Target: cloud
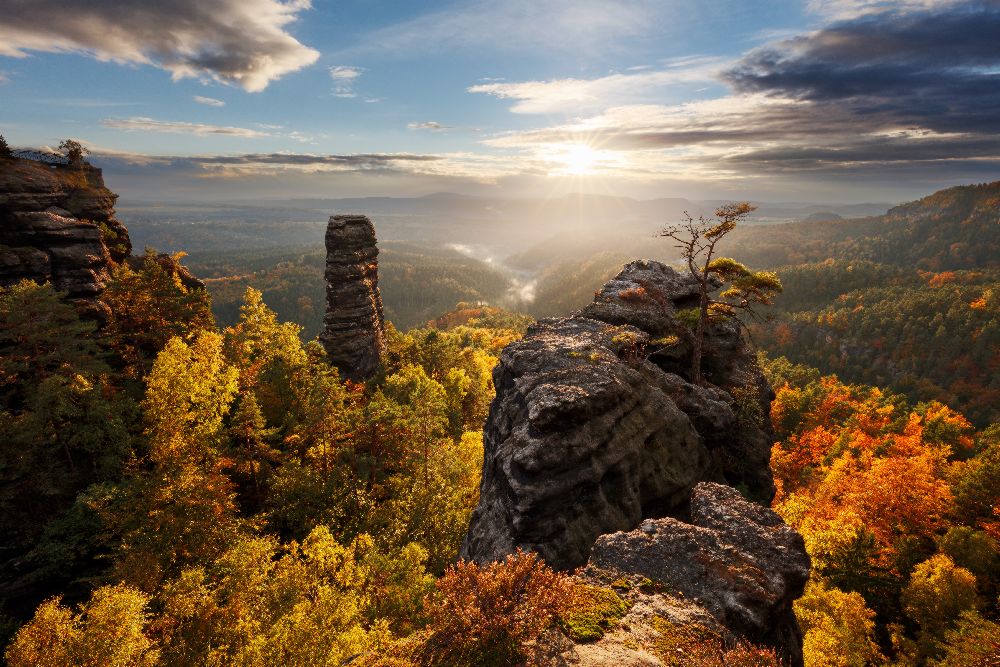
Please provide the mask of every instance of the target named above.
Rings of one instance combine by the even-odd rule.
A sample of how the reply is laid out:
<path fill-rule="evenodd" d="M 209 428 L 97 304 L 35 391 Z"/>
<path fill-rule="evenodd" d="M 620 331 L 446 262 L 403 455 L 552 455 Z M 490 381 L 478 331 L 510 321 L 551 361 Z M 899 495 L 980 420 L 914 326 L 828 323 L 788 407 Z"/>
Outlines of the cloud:
<path fill-rule="evenodd" d="M 854 117 L 862 128 L 891 121 L 903 127 L 914 126 L 941 132 L 973 132 L 990 133 L 1000 131 L 1000 69 L 1000 2 L 976 2 L 924 11 L 878 13 L 840 22 L 806 36 L 780 42 L 751 52 L 725 76 L 737 92 L 755 92 L 826 105 L 836 105 Z"/>
<path fill-rule="evenodd" d="M 645 178 L 756 179 L 778 175 L 788 179 L 825 178 L 869 183 L 906 178 L 954 182 L 1000 171 L 1000 54 L 1000 2 L 908 3 L 913 7 L 871 10 L 792 39 L 780 39 L 744 55 L 719 75 L 731 92 L 719 98 L 676 104 L 615 104 L 658 80 L 661 71 L 611 76 L 588 81 L 572 80 L 475 86 L 470 90 L 518 100 L 512 112 L 570 112 L 575 108 L 598 107 L 588 114 L 567 114 L 571 120 L 545 127 L 494 135 L 485 140 L 486 145 L 541 159 L 580 144 L 616 155 L 615 166 L 625 177 Z"/>
<path fill-rule="evenodd" d="M 433 132 L 442 132 L 452 128 L 451 126 L 445 125 L 435 121 L 427 121 L 423 122 L 413 122 L 408 124 L 407 127 L 412 130 L 425 130 Z"/>
<path fill-rule="evenodd" d="M 1 70 L 0 71 L 0 85 L 9 82 L 9 76 L 5 71 Z"/>
<path fill-rule="evenodd" d="M 250 92 L 262 91 L 272 81 L 315 62 L 320 54 L 296 40 L 286 29 L 311 4 L 308 0 L 162 0 L 152 3 L 142 0 L 32 0 L 8 3 L 0 15 L 0 56 L 25 57 L 30 51 L 83 53 L 104 61 L 153 65 L 170 72 L 174 80 L 186 77 L 205 78 L 239 86 Z"/>
<path fill-rule="evenodd" d="M 544 174 L 544 170 L 536 163 L 518 156 L 495 156 L 460 152 L 441 154 L 388 153 L 334 154 L 286 153 L 257 153 L 229 155 L 163 156 L 124 153 L 107 150 L 95 151 L 92 156 L 99 166 L 126 173 L 134 166 L 146 167 L 145 172 L 134 174 L 138 178 L 155 178 L 158 173 L 188 178 L 239 179 L 292 176 L 299 174 L 321 175 L 326 174 L 337 175 L 352 174 L 379 177 L 387 175 L 454 179 L 480 183 L 491 182 L 512 174 Z"/>
<path fill-rule="evenodd" d="M 957 5 L 968 0 L 811 0 L 807 6 L 810 11 L 830 19 L 849 19 L 864 15 L 891 12 L 902 12 L 926 10 Z"/>
<path fill-rule="evenodd" d="M 110 128 L 131 131 L 188 134 L 203 136 L 208 135 L 219 135 L 246 138 L 256 138 L 270 136 L 272 134 L 247 128 L 223 126 L 176 121 L 166 121 L 143 117 L 133 117 L 125 119 L 108 118 L 101 121 L 102 125 Z"/>
<path fill-rule="evenodd" d="M 574 78 L 540 81 L 477 84 L 468 88 L 468 92 L 489 94 L 501 99 L 515 100 L 510 111 L 523 114 L 573 113 L 604 108 L 612 105 L 654 99 L 661 96 L 664 88 L 675 85 L 713 80 L 720 74 L 726 61 L 717 58 L 693 57 L 673 61 L 655 71 L 643 70 L 627 74 L 618 73 L 594 79 L 578 79 Z"/>
<path fill-rule="evenodd" d="M 612 7 L 602 0 L 506 0 L 499 2 L 488 0 L 478 0 L 451 6 L 364 35 L 360 46 L 350 49 L 348 53 L 378 53 L 405 57 L 416 52 L 448 52 L 467 49 L 490 49 L 521 52 L 525 48 L 571 52 L 594 51 L 606 48 L 620 38 L 631 37 L 647 34 L 661 24 L 655 19 L 663 12 L 663 3 L 653 0 L 621 0 Z"/>
<path fill-rule="evenodd" d="M 194 101 L 200 104 L 217 107 L 221 107 L 225 106 L 225 102 L 217 99 L 203 96 L 196 96 L 192 97 Z"/>
<path fill-rule="evenodd" d="M 334 89 L 334 95 L 343 98 L 351 98 L 358 97 L 353 88 L 355 80 L 361 76 L 362 71 L 360 68 L 349 66 L 335 66 L 329 68 L 329 75 L 335 84 Z"/>

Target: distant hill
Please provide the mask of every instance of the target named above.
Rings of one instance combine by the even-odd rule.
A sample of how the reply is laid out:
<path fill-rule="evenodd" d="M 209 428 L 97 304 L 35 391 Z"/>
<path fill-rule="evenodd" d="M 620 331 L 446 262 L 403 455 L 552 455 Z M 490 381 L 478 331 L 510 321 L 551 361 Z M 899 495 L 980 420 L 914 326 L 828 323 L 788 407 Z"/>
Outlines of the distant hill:
<path fill-rule="evenodd" d="M 845 219 L 840 215 L 827 211 L 823 211 L 810 214 L 803 219 L 803 222 L 821 222 L 837 221 Z"/>
<path fill-rule="evenodd" d="M 943 190 L 922 199 L 895 207 L 882 216 L 822 223 L 805 222 L 769 227 L 766 235 L 749 226 L 738 229 L 726 239 L 725 252 L 737 255 L 743 260 L 756 266 L 775 266 L 822 261 L 827 259 L 862 260 L 934 271 L 986 268 L 1000 268 L 1000 181 L 988 184 L 961 186 Z"/>

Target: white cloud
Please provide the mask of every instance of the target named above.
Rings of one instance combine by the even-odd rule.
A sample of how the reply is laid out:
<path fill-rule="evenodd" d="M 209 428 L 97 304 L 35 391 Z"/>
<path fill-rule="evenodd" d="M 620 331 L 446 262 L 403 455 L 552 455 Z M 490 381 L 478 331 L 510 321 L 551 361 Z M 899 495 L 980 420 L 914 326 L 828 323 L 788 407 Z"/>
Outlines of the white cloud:
<path fill-rule="evenodd" d="M 355 80 L 361 76 L 362 71 L 360 68 L 349 66 L 335 66 L 329 68 L 329 74 L 334 83 L 334 95 L 343 98 L 353 98 L 358 96 L 353 88 Z"/>
<path fill-rule="evenodd" d="M 9 82 L 9 76 L 5 71 L 1 70 L 0 71 L 0 84 L 3 84 Z"/>
<path fill-rule="evenodd" d="M 435 121 L 426 121 L 424 122 L 413 122 L 408 124 L 407 127 L 412 130 L 425 130 L 433 132 L 442 132 L 452 128 Z"/>
<path fill-rule="evenodd" d="M 310 8 L 310 0 L 161 0 L 152 3 L 146 0 L 33 0 L 26 2 L 7 3 L 0 15 L 0 56 L 25 57 L 30 51 L 83 53 L 103 61 L 155 65 L 169 72 L 175 80 L 186 77 L 204 78 L 239 86 L 250 92 L 262 91 L 272 81 L 315 62 L 320 54 L 296 40 L 287 30 L 301 12 Z"/>
<path fill-rule="evenodd" d="M 853 18 L 861 15 L 888 12 L 901 12 L 927 10 L 961 4 L 968 0 L 811 0 L 807 6 L 810 11 L 829 19 L 839 20 Z"/>
<path fill-rule="evenodd" d="M 217 135 L 247 138 L 255 138 L 271 136 L 269 133 L 245 128 L 175 121 L 166 121 L 143 117 L 133 117 L 125 119 L 110 118 L 102 120 L 101 124 L 106 127 L 128 131 L 137 131 L 200 135 Z"/>
<path fill-rule="evenodd" d="M 516 113 L 534 114 L 553 113 L 577 113 L 603 109 L 614 105 L 653 99 L 662 96 L 664 88 L 675 85 L 714 80 L 728 62 L 718 58 L 693 57 L 671 62 L 656 70 L 625 74 L 618 73 L 594 79 L 578 79 L 572 78 L 541 81 L 478 84 L 468 88 L 468 92 L 489 94 L 502 99 L 516 100 L 510 110 Z"/>
<path fill-rule="evenodd" d="M 518 51 L 528 48 L 540 50 L 574 51 L 604 49 L 619 39 L 647 34 L 663 27 L 663 22 L 657 20 L 667 5 L 657 0 L 620 0 L 612 4 L 602 0 L 506 0 L 499 2 L 492 0 L 477 0 L 460 5 L 455 5 L 364 35 L 360 46 L 348 51 L 352 53 L 378 52 L 388 54 L 406 55 L 416 52 L 442 52 L 468 48 L 481 50 L 485 48 Z"/>
<path fill-rule="evenodd" d="M 193 98 L 194 101 L 200 104 L 217 107 L 221 107 L 225 106 L 225 102 L 214 98 L 196 95 Z"/>

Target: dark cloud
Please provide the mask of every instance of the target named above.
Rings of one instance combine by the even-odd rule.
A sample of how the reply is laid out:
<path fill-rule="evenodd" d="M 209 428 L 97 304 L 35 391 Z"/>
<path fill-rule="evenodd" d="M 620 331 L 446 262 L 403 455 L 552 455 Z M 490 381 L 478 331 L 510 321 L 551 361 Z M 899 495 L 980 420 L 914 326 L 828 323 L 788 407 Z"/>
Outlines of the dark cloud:
<path fill-rule="evenodd" d="M 1000 1 L 956 4 L 929 11 L 878 13 L 839 23 L 805 36 L 787 40 L 751 52 L 724 76 L 739 93 L 762 93 L 838 107 L 852 115 L 862 130 L 874 124 L 912 125 L 942 132 L 992 133 L 1000 130 L 1000 37 Z"/>
<path fill-rule="evenodd" d="M 249 91 L 261 91 L 273 80 L 316 61 L 318 52 L 301 44 L 285 30 L 300 12 L 310 7 L 308 0 L 110 0 L 4 0 L 0 18 L 0 55 L 19 57 L 31 51 L 71 51 L 88 53 L 97 58 L 121 62 L 154 64 L 172 73 L 174 77 L 204 77 L 239 86 Z"/>

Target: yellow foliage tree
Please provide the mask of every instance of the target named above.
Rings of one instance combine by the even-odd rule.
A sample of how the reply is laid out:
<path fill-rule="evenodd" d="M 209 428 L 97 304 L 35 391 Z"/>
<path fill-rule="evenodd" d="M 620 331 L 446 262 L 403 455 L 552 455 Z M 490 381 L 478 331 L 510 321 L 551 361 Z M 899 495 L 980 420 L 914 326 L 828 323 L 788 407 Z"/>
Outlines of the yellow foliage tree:
<path fill-rule="evenodd" d="M 803 648 L 805 663 L 811 667 L 864 667 L 884 659 L 874 641 L 875 613 L 868 608 L 860 594 L 853 592 L 848 593 L 828 585 L 820 579 L 814 578 L 808 583 L 804 595 L 794 602 L 795 613 L 804 635 Z"/>
<path fill-rule="evenodd" d="M 143 667 L 157 664 L 158 654 L 153 643 L 144 633 L 148 615 L 146 609 L 149 599 L 145 594 L 123 585 L 99 587 L 87 603 L 76 613 L 61 604 L 59 598 L 50 599 L 39 607 L 33 619 L 19 630 L 6 654 L 7 663 L 12 667 Z"/>

